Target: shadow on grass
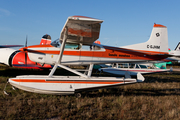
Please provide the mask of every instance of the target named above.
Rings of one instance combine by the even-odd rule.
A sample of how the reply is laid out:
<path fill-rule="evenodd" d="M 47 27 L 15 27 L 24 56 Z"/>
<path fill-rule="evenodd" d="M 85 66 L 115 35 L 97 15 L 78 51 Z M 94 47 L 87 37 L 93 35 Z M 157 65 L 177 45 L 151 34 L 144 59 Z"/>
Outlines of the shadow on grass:
<path fill-rule="evenodd" d="M 179 83 L 180 81 L 180 72 L 172 72 L 170 73 L 161 73 L 148 75 L 143 76 L 145 77 L 145 81 L 143 82 L 148 83 L 152 83 L 156 82 L 165 83 L 170 83 L 175 82 Z"/>
<path fill-rule="evenodd" d="M 171 83 L 175 82 L 180 83 L 180 78 L 178 79 L 167 79 L 169 78 L 165 79 L 161 79 L 156 77 L 148 77 L 147 79 L 146 77 L 144 83 L 153 83 L 157 82 L 164 83 Z"/>
<path fill-rule="evenodd" d="M 97 90 L 98 91 L 94 91 L 82 92 L 81 94 L 81 98 L 87 97 L 90 98 L 104 97 L 108 97 L 115 96 L 115 97 L 122 96 L 126 97 L 131 96 L 149 96 L 153 97 L 162 96 L 175 96 L 180 95 L 180 88 L 166 89 L 147 89 L 149 88 L 145 89 L 125 89 L 127 90 L 123 89 L 115 88 L 109 88 L 111 89 L 106 89 L 106 91 L 101 91 L 101 92 Z M 13 94 L 21 94 L 25 91 L 22 91 L 16 88 L 16 90 L 7 90 L 8 96 L 10 97 L 15 96 L 17 96 Z M 42 97 L 43 96 L 57 96 L 62 97 L 60 96 L 69 97 L 76 97 L 76 94 L 68 95 L 57 95 L 41 94 L 28 92 L 28 94 L 37 94 L 37 95 Z M 26 90 L 25 92 L 27 92 Z"/>
<path fill-rule="evenodd" d="M 50 71 L 49 69 L 40 70 L 34 69 L 21 69 L 11 68 L 7 68 L 9 69 L 1 70 L 0 71 L 0 75 L 2 76 L 11 77 L 15 77 L 19 75 L 47 75 L 51 72 Z M 57 69 L 54 74 L 54 75 L 69 76 L 76 75 L 64 69 Z"/>
<path fill-rule="evenodd" d="M 92 98 L 97 97 L 101 97 L 105 96 L 103 97 L 114 96 L 122 96 L 120 95 L 127 96 L 155 96 L 153 97 L 160 96 L 165 96 L 180 95 L 180 88 L 168 89 L 130 89 L 126 90 L 122 89 L 110 88 L 112 89 L 106 90 L 109 92 L 92 92 L 84 93 L 83 92 L 82 97 L 86 97 L 84 96 Z"/>

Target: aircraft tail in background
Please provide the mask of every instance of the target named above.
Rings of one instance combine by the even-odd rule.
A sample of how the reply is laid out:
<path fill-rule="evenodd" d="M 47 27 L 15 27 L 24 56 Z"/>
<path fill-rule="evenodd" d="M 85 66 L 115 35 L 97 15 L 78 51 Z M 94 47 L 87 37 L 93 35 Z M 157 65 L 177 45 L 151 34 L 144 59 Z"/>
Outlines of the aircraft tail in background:
<path fill-rule="evenodd" d="M 143 43 L 135 44 L 127 46 L 120 47 L 123 48 L 135 49 L 138 50 L 136 49 L 141 50 L 153 51 L 164 52 L 168 52 L 168 40 L 167 27 L 159 24 L 154 24 L 151 34 L 151 35 L 148 41 Z"/>
<path fill-rule="evenodd" d="M 47 45 L 51 44 L 51 36 L 46 34 L 47 35 L 44 35 L 41 39 L 40 45 Z"/>

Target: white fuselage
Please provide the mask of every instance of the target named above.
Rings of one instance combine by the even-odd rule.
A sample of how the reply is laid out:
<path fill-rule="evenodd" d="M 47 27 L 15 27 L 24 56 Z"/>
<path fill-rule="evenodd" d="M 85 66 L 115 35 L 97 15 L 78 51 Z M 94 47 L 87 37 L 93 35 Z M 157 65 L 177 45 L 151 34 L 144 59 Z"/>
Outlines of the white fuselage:
<path fill-rule="evenodd" d="M 148 57 L 145 54 L 148 52 L 144 53 L 136 53 L 139 55 L 136 55 L 135 51 L 131 50 L 128 51 L 127 49 L 117 48 L 107 46 L 102 46 L 100 45 L 95 47 L 99 47 L 99 49 L 95 49 L 89 50 L 91 49 L 84 49 L 83 47 L 80 49 L 65 48 L 64 50 L 62 59 L 61 64 L 68 65 L 82 65 L 97 64 L 112 63 L 131 62 L 138 62 L 152 60 L 160 59 L 161 56 L 157 58 L 156 56 Z M 48 45 L 50 46 L 38 46 L 33 47 L 33 46 L 28 48 L 28 55 L 31 61 L 37 62 L 37 63 L 54 65 L 57 61 L 60 51 L 60 49 L 56 47 L 52 46 Z M 152 51 L 149 51 L 150 54 L 153 54 Z"/>

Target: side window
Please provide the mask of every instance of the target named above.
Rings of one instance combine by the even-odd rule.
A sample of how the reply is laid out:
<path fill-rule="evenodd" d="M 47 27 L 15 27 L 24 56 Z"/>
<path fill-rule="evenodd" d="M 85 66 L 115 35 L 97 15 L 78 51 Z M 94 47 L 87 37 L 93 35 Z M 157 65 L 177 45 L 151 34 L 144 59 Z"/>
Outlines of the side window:
<path fill-rule="evenodd" d="M 120 64 L 119 63 L 118 68 L 123 68 L 123 66 L 124 65 Z"/>
<path fill-rule="evenodd" d="M 135 66 L 135 64 L 129 64 L 129 68 L 134 68 Z"/>
<path fill-rule="evenodd" d="M 89 51 L 92 50 L 92 46 L 84 45 L 83 44 L 81 50 L 85 50 Z"/>
<path fill-rule="evenodd" d="M 140 69 L 147 69 L 147 66 L 143 65 L 138 65 L 142 68 Z"/>
<path fill-rule="evenodd" d="M 96 50 L 100 50 L 102 49 L 98 46 L 93 46 L 93 49 Z"/>
<path fill-rule="evenodd" d="M 140 68 L 138 64 L 137 63 L 135 68 L 140 69 Z"/>
<path fill-rule="evenodd" d="M 118 65 L 118 68 L 128 68 L 128 64 L 126 63 L 122 63 Z"/>
<path fill-rule="evenodd" d="M 128 68 L 129 67 L 128 63 L 126 64 L 124 64 L 124 68 Z"/>
<path fill-rule="evenodd" d="M 82 45 L 82 50 L 95 51 L 101 50 L 102 49 L 98 46 L 92 45 Z"/>
<path fill-rule="evenodd" d="M 80 49 L 80 45 L 74 44 L 66 44 L 65 47 L 65 49 L 74 49 L 79 50 Z"/>

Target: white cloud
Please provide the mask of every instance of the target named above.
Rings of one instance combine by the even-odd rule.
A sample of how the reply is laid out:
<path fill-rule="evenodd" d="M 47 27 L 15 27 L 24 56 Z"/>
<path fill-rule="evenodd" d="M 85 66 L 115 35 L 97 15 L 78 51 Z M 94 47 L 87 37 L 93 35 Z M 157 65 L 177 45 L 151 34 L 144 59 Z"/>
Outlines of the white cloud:
<path fill-rule="evenodd" d="M 0 8 L 0 17 L 3 16 L 10 16 L 11 14 L 11 12 L 5 9 Z"/>

